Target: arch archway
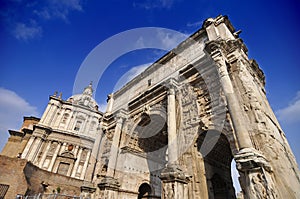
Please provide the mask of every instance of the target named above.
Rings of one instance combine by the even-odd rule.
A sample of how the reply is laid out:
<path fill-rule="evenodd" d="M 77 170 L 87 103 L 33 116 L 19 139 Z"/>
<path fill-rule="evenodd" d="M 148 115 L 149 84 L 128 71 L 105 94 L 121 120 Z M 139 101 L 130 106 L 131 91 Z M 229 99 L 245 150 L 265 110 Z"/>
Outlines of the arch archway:
<path fill-rule="evenodd" d="M 138 190 L 139 194 L 138 195 L 138 199 L 149 198 L 150 198 L 152 193 L 152 189 L 150 185 L 148 183 L 145 183 L 141 184 Z"/>
<path fill-rule="evenodd" d="M 207 131 L 200 134 L 197 140 L 197 148 L 200 153 L 207 144 L 211 148 L 210 152 L 203 156 L 203 159 L 207 184 L 208 194 L 209 198 L 218 199 L 229 199 L 236 198 L 235 194 L 235 190 L 233 184 L 231 174 L 231 164 L 233 157 L 229 142 L 228 142 L 227 138 L 224 134 L 214 131 Z M 214 134 L 209 140 L 205 140 L 205 136 L 209 133 Z M 209 145 L 214 143 L 214 146 Z"/>

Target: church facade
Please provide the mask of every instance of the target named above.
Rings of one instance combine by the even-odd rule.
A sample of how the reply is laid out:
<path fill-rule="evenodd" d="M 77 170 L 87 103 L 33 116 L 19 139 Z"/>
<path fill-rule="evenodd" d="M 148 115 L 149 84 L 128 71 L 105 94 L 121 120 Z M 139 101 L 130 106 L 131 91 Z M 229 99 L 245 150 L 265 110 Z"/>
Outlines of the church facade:
<path fill-rule="evenodd" d="M 106 112 L 102 113 L 93 97 L 93 89 L 91 84 L 86 87 L 82 94 L 75 95 L 65 100 L 56 94 L 51 96 L 42 118 L 24 117 L 24 123 L 20 131 L 9 130 L 10 137 L 0 156 L 0 194 L 11 196 L 18 194 L 29 195 L 65 194 L 84 198 L 131 199 L 138 198 L 189 199 L 206 198 L 217 199 L 236 198 L 231 175 L 231 161 L 235 161 L 240 175 L 239 180 L 242 192 L 239 197 L 247 199 L 274 198 L 300 198 L 300 178 L 298 166 L 284 134 L 266 98 L 264 75 L 255 60 L 248 59 L 247 48 L 226 16 L 219 16 L 205 20 L 202 28 L 154 63 L 143 72 L 117 91 L 108 96 Z M 16 181 L 21 182 L 25 185 L 17 188 Z"/>

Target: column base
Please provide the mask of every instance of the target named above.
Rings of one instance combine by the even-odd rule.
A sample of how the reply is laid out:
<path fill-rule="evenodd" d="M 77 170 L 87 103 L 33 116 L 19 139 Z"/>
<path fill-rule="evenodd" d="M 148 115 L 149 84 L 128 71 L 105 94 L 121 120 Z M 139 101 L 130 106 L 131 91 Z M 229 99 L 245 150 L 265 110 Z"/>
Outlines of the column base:
<path fill-rule="evenodd" d="M 241 149 L 234 157 L 235 161 L 236 161 L 237 169 L 242 172 L 262 168 L 269 172 L 273 172 L 272 171 L 271 165 L 270 165 L 267 160 L 260 152 L 253 148 L 243 148 L 245 149 Z"/>
<path fill-rule="evenodd" d="M 175 164 L 168 164 L 161 172 L 161 180 L 165 182 L 166 181 L 181 181 L 185 183 L 187 183 L 188 179 L 179 165 Z"/>
<path fill-rule="evenodd" d="M 163 169 L 161 173 L 162 187 L 162 199 L 184 199 L 188 197 L 188 187 L 187 189 L 188 178 L 184 173 L 180 166 L 175 164 L 170 164 L 165 168 Z"/>
<path fill-rule="evenodd" d="M 264 198 L 273 199 L 278 198 L 278 194 L 273 182 L 272 171 L 271 165 L 269 163 L 266 158 L 255 149 L 251 148 L 244 148 L 237 153 L 234 157 L 236 162 L 237 168 L 240 172 L 240 181 L 245 199 L 257 199 Z"/>

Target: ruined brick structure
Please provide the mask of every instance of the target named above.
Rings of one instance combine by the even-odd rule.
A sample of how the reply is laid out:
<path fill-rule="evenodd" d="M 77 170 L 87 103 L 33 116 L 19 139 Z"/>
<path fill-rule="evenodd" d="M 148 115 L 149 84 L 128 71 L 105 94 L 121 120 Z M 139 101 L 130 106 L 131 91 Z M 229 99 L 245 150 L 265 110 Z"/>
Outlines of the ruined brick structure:
<path fill-rule="evenodd" d="M 131 199 L 141 198 L 186 199 L 208 198 L 215 199 L 236 198 L 231 176 L 231 161 L 235 160 L 240 176 L 239 180 L 243 197 L 247 199 L 276 198 L 300 198 L 300 186 L 299 169 L 285 136 L 267 100 L 265 90 L 265 76 L 255 60 L 250 60 L 247 55 L 247 48 L 231 24 L 227 17 L 219 16 L 214 19 L 207 19 L 203 24 L 202 28 L 154 63 L 118 91 L 109 95 L 106 113 L 98 112 L 98 106 L 92 96 L 92 84 L 85 88 L 82 94 L 76 95 L 64 100 L 56 94 L 52 96 L 41 119 L 33 118 L 25 118 L 28 124 L 22 127 L 20 131 L 10 131 L 10 137 L 1 155 L 12 157 L 8 161 L 29 161 L 30 166 L 23 172 L 25 176 L 38 176 L 36 172 L 52 175 L 49 180 L 36 177 L 34 183 L 44 185 L 42 190 L 29 185 L 22 194 L 43 192 L 49 193 L 58 186 L 63 187 L 61 192 L 79 194 L 84 198 Z M 8 178 L 0 177 L 0 184 L 15 186 Z M 11 170 L 3 162 L 6 157 L 2 156 L 0 160 L 2 172 Z"/>

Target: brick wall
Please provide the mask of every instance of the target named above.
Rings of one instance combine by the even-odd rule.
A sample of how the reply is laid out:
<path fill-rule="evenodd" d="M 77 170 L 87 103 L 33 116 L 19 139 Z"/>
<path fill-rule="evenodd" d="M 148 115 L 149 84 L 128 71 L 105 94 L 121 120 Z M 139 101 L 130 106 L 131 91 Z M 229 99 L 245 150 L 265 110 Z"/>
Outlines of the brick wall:
<path fill-rule="evenodd" d="M 39 193 L 51 193 L 57 190 L 58 186 L 60 189 L 60 194 L 76 195 L 80 195 L 80 188 L 83 184 L 83 181 L 65 176 L 57 174 L 52 173 L 41 169 L 35 166 L 31 163 L 23 159 L 13 158 L 8 157 L 0 155 L 0 184 L 10 185 L 5 197 L 6 198 L 10 199 L 15 198 L 16 194 L 31 195 Z"/>

